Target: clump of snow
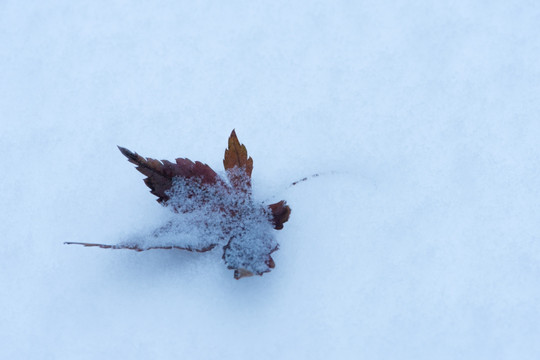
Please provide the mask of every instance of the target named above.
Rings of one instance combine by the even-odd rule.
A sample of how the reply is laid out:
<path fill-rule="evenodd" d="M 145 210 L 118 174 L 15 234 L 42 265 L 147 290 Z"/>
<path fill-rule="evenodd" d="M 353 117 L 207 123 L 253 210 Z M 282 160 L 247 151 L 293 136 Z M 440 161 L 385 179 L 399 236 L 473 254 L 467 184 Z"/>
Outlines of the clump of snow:
<path fill-rule="evenodd" d="M 254 201 L 249 186 L 249 180 L 237 169 L 232 169 L 228 174 L 230 178 L 240 179 L 240 188 L 235 188 L 222 181 L 212 184 L 204 183 L 198 178 L 188 178 L 178 177 L 173 180 L 173 187 L 166 193 L 170 198 L 165 205 L 172 211 L 166 223 L 147 236 L 134 237 L 122 244 L 135 245 L 140 249 L 174 246 L 197 251 L 218 247 L 224 250 L 223 258 L 229 269 L 242 269 L 254 274 L 260 274 L 270 271 L 270 254 L 278 249 L 278 242 L 274 239 L 269 209 Z"/>
<path fill-rule="evenodd" d="M 244 269 L 256 274 L 260 274 L 270 271 L 272 261 L 269 255 L 278 249 L 278 244 L 273 235 L 273 229 L 271 224 L 269 211 L 264 207 L 254 202 L 247 196 L 239 194 L 233 197 L 228 211 L 235 212 L 235 216 L 229 218 L 226 225 L 230 235 L 230 239 L 228 243 L 225 247 L 223 258 L 230 269 Z"/>

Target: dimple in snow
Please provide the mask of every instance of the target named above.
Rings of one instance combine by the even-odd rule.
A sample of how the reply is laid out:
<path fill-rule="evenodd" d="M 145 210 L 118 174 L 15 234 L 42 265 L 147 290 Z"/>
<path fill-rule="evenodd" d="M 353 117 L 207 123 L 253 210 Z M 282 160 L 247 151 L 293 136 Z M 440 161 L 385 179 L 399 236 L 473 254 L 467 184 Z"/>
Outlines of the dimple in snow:
<path fill-rule="evenodd" d="M 251 188 L 251 175 L 253 168 L 253 159 L 248 156 L 245 146 L 240 144 L 234 130 L 230 135 L 223 162 L 227 178 L 223 179 L 206 164 L 183 158 L 176 159 L 174 163 L 165 160 L 161 161 L 143 157 L 125 148 L 118 147 L 129 161 L 137 166 L 137 170 L 148 177 L 144 181 L 154 195 L 158 197 L 157 201 L 173 211 L 174 216 L 162 227 L 154 231 L 150 241 L 133 241 L 112 245 L 70 242 L 65 244 L 75 244 L 115 249 L 129 249 L 139 251 L 154 249 L 179 249 L 188 251 L 205 252 L 220 247 L 223 252 L 222 258 L 229 269 L 233 269 L 235 279 L 269 272 L 275 265 L 271 255 L 279 247 L 272 230 L 280 230 L 289 217 L 291 210 L 284 200 L 267 206 L 253 200 Z"/>

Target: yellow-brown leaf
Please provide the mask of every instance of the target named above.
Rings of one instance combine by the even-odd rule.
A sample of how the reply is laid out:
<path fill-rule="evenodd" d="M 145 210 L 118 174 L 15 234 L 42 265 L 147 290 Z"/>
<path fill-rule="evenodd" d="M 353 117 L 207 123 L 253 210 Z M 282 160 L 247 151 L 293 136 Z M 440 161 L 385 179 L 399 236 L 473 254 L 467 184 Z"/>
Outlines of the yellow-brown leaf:
<path fill-rule="evenodd" d="M 223 163 L 233 186 L 240 189 L 244 183 L 250 188 L 250 181 L 253 168 L 253 159 L 249 157 L 245 146 L 240 143 L 234 130 L 233 129 L 228 141 L 228 147 L 225 152 Z M 238 171 L 241 173 L 234 173 L 234 171 Z M 236 167 L 238 170 L 234 170 Z"/>

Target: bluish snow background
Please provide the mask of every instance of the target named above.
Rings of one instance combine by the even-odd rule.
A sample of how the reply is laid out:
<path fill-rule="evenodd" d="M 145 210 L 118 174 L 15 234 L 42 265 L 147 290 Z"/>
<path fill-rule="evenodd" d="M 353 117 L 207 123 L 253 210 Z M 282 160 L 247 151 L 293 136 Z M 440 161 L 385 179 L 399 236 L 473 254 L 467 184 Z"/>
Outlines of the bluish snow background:
<path fill-rule="evenodd" d="M 250 359 L 481 359 L 537 359 L 540 354 L 540 4 L 535 1 L 225 1 L 4 1 L 0 1 L 0 235 L 0 357 L 7 359 Z M 227 138 L 233 127 L 254 158 L 254 189 L 259 198 L 287 199 L 293 210 L 291 219 L 276 236 L 282 247 L 275 254 L 276 270 L 263 276 L 235 281 L 216 253 L 194 254 L 171 251 L 115 251 L 62 245 L 64 241 L 115 243 L 127 236 L 152 229 L 164 215 L 138 174 L 116 149 L 117 144 L 151 157 L 168 160 L 182 155 L 220 169 Z M 289 189 L 289 182 L 316 172 L 333 172 Z"/>

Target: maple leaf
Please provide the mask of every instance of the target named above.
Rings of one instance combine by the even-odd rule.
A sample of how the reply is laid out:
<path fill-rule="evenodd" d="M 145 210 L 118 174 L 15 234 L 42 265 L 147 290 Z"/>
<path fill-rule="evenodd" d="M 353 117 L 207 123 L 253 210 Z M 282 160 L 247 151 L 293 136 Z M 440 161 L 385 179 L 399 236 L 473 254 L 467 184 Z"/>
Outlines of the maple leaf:
<path fill-rule="evenodd" d="M 147 177 L 143 180 L 159 203 L 169 208 L 180 216 L 185 216 L 187 220 L 179 223 L 171 221 L 153 233 L 154 238 L 159 239 L 162 233 L 173 234 L 185 225 L 196 225 L 204 238 L 209 240 L 193 244 L 184 244 L 180 238 L 173 243 L 144 245 L 136 243 L 128 243 L 113 245 L 71 242 L 65 243 L 112 249 L 128 249 L 138 251 L 157 249 L 177 249 L 198 252 L 209 251 L 221 245 L 223 252 L 222 258 L 229 269 L 233 269 L 235 279 L 268 272 L 276 266 L 271 256 L 279 247 L 269 229 L 281 230 L 289 218 L 291 210 L 284 200 L 267 206 L 253 202 L 251 190 L 251 176 L 253 169 L 253 159 L 249 157 L 245 146 L 240 143 L 234 129 L 229 138 L 223 161 L 227 179 L 223 179 L 207 165 L 184 158 L 178 158 L 173 162 L 143 157 L 123 147 L 119 147 L 120 152 L 132 163 L 136 165 L 136 169 Z"/>

